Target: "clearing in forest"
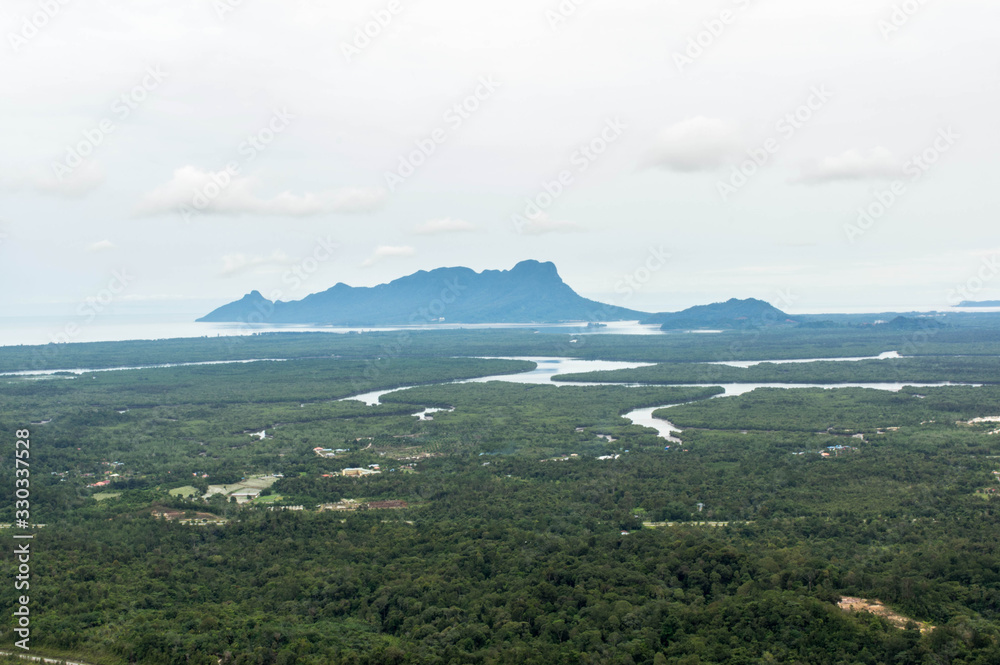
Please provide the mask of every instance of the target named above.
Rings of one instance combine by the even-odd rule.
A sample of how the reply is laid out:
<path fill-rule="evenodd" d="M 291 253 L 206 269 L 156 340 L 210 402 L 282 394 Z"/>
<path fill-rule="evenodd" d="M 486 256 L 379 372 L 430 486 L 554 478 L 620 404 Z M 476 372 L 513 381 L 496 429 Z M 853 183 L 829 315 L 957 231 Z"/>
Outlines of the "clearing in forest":
<path fill-rule="evenodd" d="M 897 628 L 904 629 L 910 623 L 916 624 L 922 634 L 932 631 L 935 627 L 927 623 L 915 621 L 891 610 L 879 602 L 855 597 L 842 597 L 838 604 L 842 610 L 856 612 L 867 612 L 885 618 Z"/>

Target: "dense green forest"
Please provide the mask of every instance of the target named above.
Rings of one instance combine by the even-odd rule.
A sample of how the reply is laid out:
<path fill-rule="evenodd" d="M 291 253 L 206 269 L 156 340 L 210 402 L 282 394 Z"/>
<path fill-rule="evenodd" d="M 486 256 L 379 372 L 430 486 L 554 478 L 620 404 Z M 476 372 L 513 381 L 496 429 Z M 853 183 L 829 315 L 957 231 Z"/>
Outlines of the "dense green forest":
<path fill-rule="evenodd" d="M 904 426 L 927 430 L 956 431 L 956 423 L 982 417 L 1000 416 L 1000 387 L 979 387 L 954 386 L 902 390 L 898 392 L 860 388 L 824 389 L 815 388 L 791 390 L 763 388 L 741 395 L 718 400 L 708 404 L 690 404 L 656 411 L 655 415 L 681 426 L 720 429 L 823 431 L 830 429 L 852 433 L 873 433 L 881 429 Z M 983 433 L 997 428 L 998 423 L 980 425 L 974 428 Z"/>
<path fill-rule="evenodd" d="M 972 419 L 1000 416 L 1000 388 L 963 386 L 903 389 L 761 389 L 733 398 L 710 386 L 588 386 L 452 381 L 528 371 L 534 363 L 474 356 L 565 356 L 667 363 L 628 372 L 743 372 L 813 372 L 846 382 L 893 381 L 993 383 L 1000 339 L 992 330 L 944 329 L 904 352 L 913 335 L 856 329 L 712 335 L 590 336 L 500 331 L 411 333 L 406 344 L 387 350 L 393 334 L 256 336 L 227 346 L 219 339 L 64 346 L 53 358 L 54 367 L 103 367 L 272 357 L 290 360 L 7 378 L 0 380 L 0 426 L 12 451 L 16 429 L 30 429 L 34 529 L 31 589 L 33 651 L 100 664 L 622 663 L 987 664 L 1000 662 L 1000 506 L 991 489 L 1000 489 L 1000 423 Z M 694 365 L 698 361 L 876 355 L 892 349 L 919 359 L 735 367 Z M 644 406 L 683 429 L 679 445 L 621 416 Z M 258 498 L 241 504 L 208 488 L 277 473 Z M 844 595 L 879 601 L 906 618 L 902 622 L 837 607 Z M 21 368 L 39 348 L 0 348 L 0 364 Z M 374 407 L 343 397 L 396 387 Z M 13 455 L 6 453 L 0 483 L 14 491 Z M 0 587 L 0 604 L 13 608 L 17 593 L 10 582 Z M 876 369 L 896 366 L 912 375 L 870 378 Z M 11 618 L 0 629 L 1 649 L 12 650 Z M 343 469 L 375 466 L 381 473 L 345 478 Z M 13 522 L 13 500 L 0 505 L 0 523 Z M 6 557 L 8 581 L 17 563 Z"/>
<path fill-rule="evenodd" d="M 961 357 L 957 356 L 926 356 L 876 360 L 865 360 L 846 362 L 827 361 L 777 364 L 765 363 L 748 367 L 740 367 L 703 363 L 666 363 L 631 369 L 562 374 L 557 380 L 571 382 L 613 382 L 659 384 L 716 383 L 720 384 L 743 383 L 898 383 L 903 382 L 928 383 L 945 381 L 959 383 L 1000 384 L 1000 357 L 994 356 Z"/>

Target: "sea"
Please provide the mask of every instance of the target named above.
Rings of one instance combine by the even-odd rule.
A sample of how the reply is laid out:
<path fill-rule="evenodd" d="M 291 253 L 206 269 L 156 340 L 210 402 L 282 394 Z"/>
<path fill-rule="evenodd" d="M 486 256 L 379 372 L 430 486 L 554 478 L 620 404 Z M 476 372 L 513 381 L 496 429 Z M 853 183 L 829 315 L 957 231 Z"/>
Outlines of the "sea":
<path fill-rule="evenodd" d="M 699 330 L 662 332 L 657 325 L 644 325 L 637 321 L 609 322 L 598 327 L 589 327 L 584 323 L 540 324 L 467 324 L 446 322 L 420 325 L 348 327 L 287 324 L 201 323 L 195 321 L 199 314 L 188 312 L 132 312 L 127 313 L 107 312 L 97 315 L 67 314 L 48 314 L 0 317 L 0 346 L 33 345 L 56 343 L 93 342 L 232 336 L 279 332 L 321 332 L 334 334 L 379 331 L 460 330 L 506 329 L 575 334 L 659 335 L 682 332 L 709 334 L 721 332 L 716 330 Z M 977 313 L 1000 312 L 1000 308 L 950 308 L 948 312 L 968 312 Z M 888 308 L 880 311 L 892 312 L 935 311 L 897 308 Z"/>
<path fill-rule="evenodd" d="M 184 314 L 128 315 L 107 314 L 90 319 L 84 316 L 54 316 L 0 317 L 0 346 L 33 345 L 56 343 L 93 342 L 232 336 L 279 332 L 321 332 L 335 334 L 380 331 L 459 330 L 507 329 L 576 334 L 621 334 L 636 335 L 665 334 L 655 325 L 644 325 L 637 322 L 610 322 L 601 327 L 589 327 L 584 323 L 546 324 L 455 324 L 441 323 L 405 326 L 382 326 L 348 327 L 285 324 L 287 325 L 228 323 L 198 323 L 192 316 Z"/>

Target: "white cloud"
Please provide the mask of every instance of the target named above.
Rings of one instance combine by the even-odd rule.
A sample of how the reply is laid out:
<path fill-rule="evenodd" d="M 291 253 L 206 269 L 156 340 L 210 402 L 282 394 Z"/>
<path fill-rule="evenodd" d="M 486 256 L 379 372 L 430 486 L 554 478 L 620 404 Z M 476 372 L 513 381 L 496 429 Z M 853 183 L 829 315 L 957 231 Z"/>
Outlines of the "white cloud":
<path fill-rule="evenodd" d="M 105 239 L 88 245 L 87 250 L 89 252 L 98 252 L 105 251 L 117 248 L 115 244 L 109 240 Z"/>
<path fill-rule="evenodd" d="M 257 273 L 275 272 L 279 269 L 292 264 L 290 257 L 284 252 L 276 249 L 270 256 L 248 255 L 241 253 L 227 254 L 222 257 L 223 267 L 219 274 L 228 277 L 253 269 Z"/>
<path fill-rule="evenodd" d="M 713 170 L 727 163 L 740 153 L 742 146 L 736 127 L 731 123 L 724 120 L 697 116 L 675 124 L 661 131 L 647 157 L 647 164 L 681 172 L 688 172 Z"/>
<path fill-rule="evenodd" d="M 526 223 L 520 227 L 519 232 L 526 235 L 540 235 L 548 233 L 570 233 L 582 231 L 582 228 L 578 223 L 566 220 L 554 220 L 546 213 L 542 213 L 526 216 Z"/>
<path fill-rule="evenodd" d="M 869 151 L 867 155 L 856 149 L 851 149 L 839 155 L 826 157 L 815 164 L 803 168 L 802 173 L 794 182 L 809 184 L 820 184 L 837 181 L 895 177 L 899 175 L 901 166 L 888 149 L 881 147 L 877 147 Z"/>
<path fill-rule="evenodd" d="M 467 221 L 459 219 L 445 218 L 442 219 L 430 220 L 418 226 L 414 229 L 415 234 L 428 235 L 458 232 L 469 232 L 478 230 L 478 227 Z"/>
<path fill-rule="evenodd" d="M 409 257 L 415 255 L 416 251 L 413 247 L 405 246 L 378 246 L 370 257 L 367 258 L 362 265 L 364 267 L 369 267 L 374 265 L 385 258 L 404 257 Z"/>
<path fill-rule="evenodd" d="M 255 192 L 259 184 L 256 178 L 234 176 L 226 171 L 210 172 L 188 165 L 175 170 L 172 179 L 147 194 L 139 203 L 135 211 L 137 215 L 152 215 L 186 210 L 208 214 L 239 214 L 285 216 L 307 216 L 325 213 L 356 213 L 372 211 L 382 206 L 387 198 L 387 192 L 381 188 L 368 188 L 348 187 L 298 195 L 286 191 L 267 199 L 259 197 Z"/>

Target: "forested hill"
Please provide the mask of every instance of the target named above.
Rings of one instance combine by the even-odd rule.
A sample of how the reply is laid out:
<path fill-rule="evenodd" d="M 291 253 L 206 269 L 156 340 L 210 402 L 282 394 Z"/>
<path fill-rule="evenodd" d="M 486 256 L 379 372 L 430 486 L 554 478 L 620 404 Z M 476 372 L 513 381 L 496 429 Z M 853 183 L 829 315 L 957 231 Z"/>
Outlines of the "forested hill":
<path fill-rule="evenodd" d="M 292 302 L 272 302 L 256 290 L 239 300 L 219 308 L 198 320 L 208 322 L 319 323 L 339 325 L 397 325 L 431 323 L 439 321 L 465 323 L 541 323 L 569 321 L 639 320 L 649 314 L 583 298 L 561 280 L 554 263 L 525 260 L 506 271 L 488 270 L 479 273 L 464 267 L 441 268 L 430 271 L 423 271 L 374 287 L 353 287 L 340 283 L 329 289 Z"/>
<path fill-rule="evenodd" d="M 679 312 L 654 314 L 642 322 L 650 324 L 660 324 L 664 330 L 679 329 L 717 328 L 729 329 L 736 328 L 769 326 L 794 322 L 789 315 L 766 302 L 753 298 L 741 300 L 734 298 L 724 302 L 692 307 Z"/>

